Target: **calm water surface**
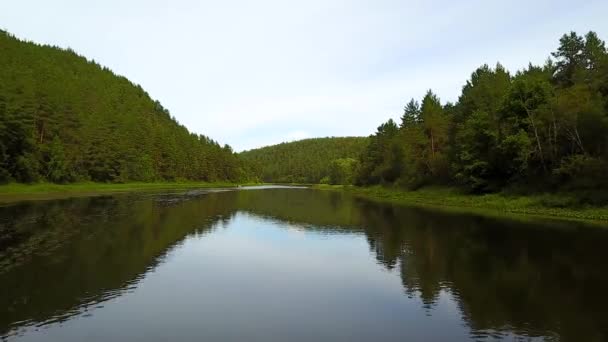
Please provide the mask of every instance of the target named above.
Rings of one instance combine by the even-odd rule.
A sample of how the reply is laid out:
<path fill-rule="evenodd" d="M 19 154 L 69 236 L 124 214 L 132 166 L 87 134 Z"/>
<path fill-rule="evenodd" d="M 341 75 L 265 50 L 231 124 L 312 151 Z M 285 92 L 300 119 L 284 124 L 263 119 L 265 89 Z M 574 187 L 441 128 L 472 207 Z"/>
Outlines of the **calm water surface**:
<path fill-rule="evenodd" d="M 465 341 L 608 341 L 608 230 L 571 223 L 513 221 L 431 211 L 373 203 L 343 194 L 304 189 L 273 188 L 252 190 L 155 194 L 137 194 L 21 203 L 0 207 L 0 339 L 12 341 Z"/>

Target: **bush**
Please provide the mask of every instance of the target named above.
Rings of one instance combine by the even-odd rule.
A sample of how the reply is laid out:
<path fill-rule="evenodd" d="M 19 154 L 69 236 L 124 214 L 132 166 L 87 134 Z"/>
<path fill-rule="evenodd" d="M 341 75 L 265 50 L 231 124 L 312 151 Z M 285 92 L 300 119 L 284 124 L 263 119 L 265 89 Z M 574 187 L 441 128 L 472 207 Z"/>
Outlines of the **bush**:
<path fill-rule="evenodd" d="M 573 193 L 578 200 L 582 204 L 600 205 L 608 203 L 608 167 L 608 162 L 600 159 L 584 155 L 576 155 L 563 160 L 559 168 L 555 169 L 554 173 L 560 185 L 561 189 Z"/>
<path fill-rule="evenodd" d="M 564 188 L 568 190 L 596 190 L 608 188 L 608 175 L 606 174 L 608 170 L 608 162 L 600 159 L 584 155 L 575 155 L 563 160 L 559 168 L 555 169 L 554 173 L 558 178 Z"/>
<path fill-rule="evenodd" d="M 40 167 L 37 159 L 32 153 L 27 153 L 18 157 L 16 163 L 16 167 L 18 178 L 17 180 L 21 182 L 28 183 L 36 182 L 39 178 L 39 169 Z"/>

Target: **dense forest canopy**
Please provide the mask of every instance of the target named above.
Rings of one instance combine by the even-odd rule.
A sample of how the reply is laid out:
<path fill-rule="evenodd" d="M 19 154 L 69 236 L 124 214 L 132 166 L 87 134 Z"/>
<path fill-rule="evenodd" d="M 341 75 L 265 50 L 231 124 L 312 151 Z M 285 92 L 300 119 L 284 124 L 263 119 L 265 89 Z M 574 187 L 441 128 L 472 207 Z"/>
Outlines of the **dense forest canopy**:
<path fill-rule="evenodd" d="M 239 154 L 250 168 L 252 173 L 257 175 L 264 182 L 298 183 L 324 183 L 343 184 L 352 183 L 356 166 L 358 162 L 357 159 L 367 144 L 368 139 L 364 137 L 329 137 L 325 138 L 317 138 L 279 144 L 243 152 Z"/>
<path fill-rule="evenodd" d="M 6 32 L 0 31 L 0 182 L 16 181 L 21 182 L 48 181 L 61 183 L 86 180 L 104 182 L 147 181 L 164 180 L 237 181 L 246 177 L 241 161 L 228 145 L 222 146 L 208 137 L 191 133 L 176 121 L 160 103 L 154 100 L 139 86 L 103 67 L 78 55 L 72 51 L 18 40 Z"/>
<path fill-rule="evenodd" d="M 361 157 L 355 183 L 360 185 L 393 184 L 408 188 L 437 184 L 461 185 L 475 192 L 499 191 L 508 188 L 524 188 L 528 190 L 555 190 L 576 191 L 590 195 L 588 199 L 607 201 L 608 196 L 608 54 L 604 42 L 592 31 L 583 37 L 571 31 L 560 39 L 558 48 L 543 66 L 530 65 L 525 69 L 512 74 L 499 64 L 494 67 L 483 65 L 472 73 L 456 103 L 443 103 L 430 89 L 420 102 L 413 99 L 406 105 L 400 123 L 391 120 L 379 126 Z"/>

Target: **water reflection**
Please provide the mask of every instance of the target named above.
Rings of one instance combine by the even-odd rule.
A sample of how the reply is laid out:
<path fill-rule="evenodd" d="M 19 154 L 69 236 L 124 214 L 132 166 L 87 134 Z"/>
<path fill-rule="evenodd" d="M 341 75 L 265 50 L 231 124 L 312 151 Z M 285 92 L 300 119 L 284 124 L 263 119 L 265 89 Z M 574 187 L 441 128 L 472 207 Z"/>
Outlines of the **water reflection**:
<path fill-rule="evenodd" d="M 136 286 L 137 281 L 162 261 L 164 254 L 188 234 L 204 232 L 211 229 L 217 220 L 227 220 L 234 213 L 232 205 L 224 202 L 232 198 L 209 194 L 204 201 L 173 201 L 174 197 L 162 196 L 155 198 L 133 196 L 99 197 L 55 201 L 26 203 L 0 208 L 0 215 L 3 219 L 1 228 L 4 239 L 4 247 L 0 255 L 1 265 L 0 281 L 4 290 L 0 297 L 0 307 L 6 308 L 6 312 L 0 315 L 0 332 L 10 330 L 13 325 L 50 323 L 63 320 L 87 310 L 89 306 L 116 296 Z"/>
<path fill-rule="evenodd" d="M 608 275 L 607 231 L 568 223 L 515 221 L 435 212 L 373 203 L 337 193 L 297 189 L 268 189 L 264 190 L 154 195 L 130 195 L 25 203 L 0 208 L 0 307 L 8 309 L 0 314 L 0 336 L 13 336 L 21 331 L 26 341 L 30 326 L 69 321 L 105 304 L 116 308 L 115 300 L 125 293 L 144 290 L 142 284 L 161 264 L 172 270 L 172 276 L 163 276 L 157 292 L 145 298 L 149 302 L 162 301 L 159 295 L 180 284 L 194 282 L 199 290 L 176 298 L 185 300 L 179 307 L 169 302 L 165 309 L 188 308 L 191 302 L 211 305 L 234 319 L 262 301 L 268 304 L 251 322 L 257 322 L 258 330 L 269 329 L 263 317 L 280 318 L 284 328 L 274 332 L 289 340 L 324 338 L 328 340 L 361 340 L 376 328 L 378 339 L 446 340 L 541 339 L 571 341 L 600 341 L 608 339 L 608 300 L 603 291 Z M 242 322 L 224 328 L 246 332 L 251 339 L 267 340 L 269 336 Z M 171 253 L 193 253 L 193 258 L 166 261 Z M 195 339 L 214 335 L 195 335 L 200 323 L 192 323 L 188 336 Z M 392 274 L 399 276 L 401 293 L 392 292 Z M 331 321 L 322 323 L 309 316 L 326 317 L 331 312 Z M 199 305 L 189 314 L 206 315 Z M 388 274 L 378 273 L 377 264 Z M 213 316 L 206 317 L 207 322 L 215 322 Z M 203 287 L 215 295 L 204 294 Z M 188 271 L 176 272 L 182 266 Z"/>

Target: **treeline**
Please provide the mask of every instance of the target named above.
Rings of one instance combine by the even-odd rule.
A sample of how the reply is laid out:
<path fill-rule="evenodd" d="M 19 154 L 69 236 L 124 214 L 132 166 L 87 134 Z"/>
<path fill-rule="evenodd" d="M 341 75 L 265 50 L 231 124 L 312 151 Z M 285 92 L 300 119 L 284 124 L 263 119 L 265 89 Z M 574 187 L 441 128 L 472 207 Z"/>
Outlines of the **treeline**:
<path fill-rule="evenodd" d="M 582 37 L 573 32 L 563 36 L 557 49 L 543 66 L 532 65 L 512 75 L 499 64 L 492 68 L 485 65 L 473 72 L 456 103 L 443 103 L 430 89 L 420 102 L 413 99 L 406 105 L 400 122 L 389 121 L 380 125 L 360 159 L 355 181 L 357 185 L 392 184 L 412 189 L 427 185 L 442 184 L 463 186 L 473 192 L 492 192 L 507 188 L 533 190 L 562 190 L 593 194 L 589 199 L 608 201 L 608 54 L 604 42 L 592 31 Z"/>
<path fill-rule="evenodd" d="M 6 32 L 0 31 L 0 182 L 24 182 L 47 181 L 61 183 L 79 181 L 115 182 L 164 180 L 237 181 L 246 177 L 244 165 L 228 145 L 222 146 L 208 137 L 191 133 L 176 121 L 160 103 L 154 100 L 139 86 L 103 67 L 78 55 L 72 51 L 18 40 Z"/>
<path fill-rule="evenodd" d="M 357 159 L 367 144 L 367 137 L 328 137 L 302 140 L 265 147 L 240 153 L 241 158 L 246 162 L 251 173 L 257 175 L 263 182 L 296 183 L 322 183 L 345 184 L 354 182 L 354 171 L 357 167 L 358 161 Z"/>

